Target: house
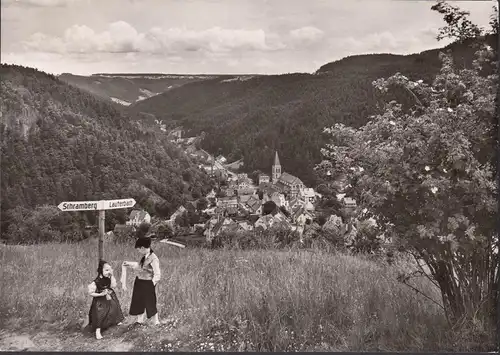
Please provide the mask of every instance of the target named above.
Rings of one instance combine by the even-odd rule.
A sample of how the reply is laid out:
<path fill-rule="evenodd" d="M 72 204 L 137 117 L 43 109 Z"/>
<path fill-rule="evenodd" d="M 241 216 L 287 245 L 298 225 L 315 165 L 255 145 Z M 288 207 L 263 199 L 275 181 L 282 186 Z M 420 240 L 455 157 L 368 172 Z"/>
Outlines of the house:
<path fill-rule="evenodd" d="M 252 205 L 258 203 L 260 206 L 260 201 L 256 195 L 243 195 L 238 197 L 239 205 L 240 208 L 248 213 L 252 213 L 253 212 Z"/>
<path fill-rule="evenodd" d="M 238 181 L 237 185 L 239 189 L 242 189 L 247 188 L 251 186 L 251 182 L 247 179 L 243 179 L 245 180 L 238 180 Z"/>
<path fill-rule="evenodd" d="M 143 223 L 147 223 L 150 224 L 151 222 L 151 217 L 147 211 L 143 210 L 134 210 L 130 213 L 129 217 L 129 221 L 126 222 L 127 225 L 139 226 Z"/>
<path fill-rule="evenodd" d="M 169 132 L 168 136 L 170 140 L 177 141 L 181 139 L 182 139 L 183 129 L 178 127 L 174 129 Z"/>
<path fill-rule="evenodd" d="M 293 198 L 299 195 L 300 190 L 304 188 L 304 183 L 298 178 L 286 172 L 281 175 L 276 183 L 276 187 L 290 195 Z"/>
<path fill-rule="evenodd" d="M 209 208 L 208 208 L 202 211 L 202 213 L 206 213 L 207 215 L 211 216 L 216 214 L 216 207 L 211 207 Z"/>
<path fill-rule="evenodd" d="M 250 199 L 247 203 L 251 215 L 261 215 L 262 213 L 262 204 L 260 200 Z"/>
<path fill-rule="evenodd" d="M 264 184 L 265 183 L 269 183 L 270 181 L 270 176 L 266 174 L 260 174 L 258 177 L 258 185 Z"/>
<path fill-rule="evenodd" d="M 224 164 L 228 161 L 227 160 L 224 156 L 220 155 L 218 157 L 217 155 L 216 161 L 220 163 L 220 164 Z"/>
<path fill-rule="evenodd" d="M 227 197 L 223 197 L 219 198 L 218 202 L 218 206 L 226 208 L 229 207 L 236 207 L 238 206 L 238 202 L 237 197 L 229 196 L 225 196 Z"/>
<path fill-rule="evenodd" d="M 299 194 L 299 199 L 301 199 L 304 203 L 309 202 L 314 203 L 316 200 L 316 194 L 313 188 L 301 188 Z"/>
<path fill-rule="evenodd" d="M 274 202 L 279 207 L 283 207 L 287 208 L 288 204 L 288 202 L 283 194 L 282 194 L 278 192 L 273 192 L 275 193 L 272 193 L 269 199 L 270 200 Z"/>
<path fill-rule="evenodd" d="M 338 201 L 342 202 L 342 201 L 346 195 L 345 193 L 339 193 L 341 194 L 337 194 L 336 197 Z"/>
<path fill-rule="evenodd" d="M 342 201 L 344 207 L 349 208 L 355 209 L 357 206 L 356 201 L 352 198 L 348 197 L 344 197 Z"/>

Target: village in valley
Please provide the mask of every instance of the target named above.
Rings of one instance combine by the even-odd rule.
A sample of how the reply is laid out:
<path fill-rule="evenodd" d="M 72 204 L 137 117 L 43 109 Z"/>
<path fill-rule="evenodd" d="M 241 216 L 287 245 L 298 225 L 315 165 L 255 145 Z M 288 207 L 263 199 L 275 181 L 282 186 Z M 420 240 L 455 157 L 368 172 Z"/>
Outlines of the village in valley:
<path fill-rule="evenodd" d="M 327 215 L 322 224 L 318 220 L 319 214 L 318 205 L 323 196 L 312 187 L 308 187 L 297 177 L 287 172 L 285 167 L 280 164 L 279 152 L 275 152 L 273 163 L 269 170 L 270 174 L 261 173 L 253 179 L 246 173 L 239 173 L 238 169 L 243 165 L 241 161 L 230 162 L 222 155 L 215 157 L 198 146 L 204 135 L 183 138 L 183 130 L 179 128 L 167 131 L 164 125 L 157 122 L 163 132 L 167 133 L 168 139 L 186 152 L 194 161 L 198 162 L 198 168 L 203 170 L 218 182 L 218 186 L 202 197 L 179 206 L 168 219 L 153 217 L 145 210 L 134 210 L 130 212 L 129 219 L 125 224 L 116 224 L 114 231 L 108 232 L 108 236 L 125 232 L 133 232 L 143 224 L 150 226 L 148 232 L 151 236 L 166 240 L 170 238 L 186 242 L 209 242 L 222 233 L 255 232 L 276 229 L 297 233 L 301 241 L 310 233 L 315 233 L 319 230 L 331 230 L 343 236 L 344 241 L 352 240 L 356 232 L 356 221 L 352 216 L 357 207 L 356 201 L 344 193 L 346 186 L 338 182 L 336 198 L 345 213 Z M 170 231 L 165 234 L 160 232 L 166 229 Z M 325 214 L 321 211 L 324 219 Z"/>

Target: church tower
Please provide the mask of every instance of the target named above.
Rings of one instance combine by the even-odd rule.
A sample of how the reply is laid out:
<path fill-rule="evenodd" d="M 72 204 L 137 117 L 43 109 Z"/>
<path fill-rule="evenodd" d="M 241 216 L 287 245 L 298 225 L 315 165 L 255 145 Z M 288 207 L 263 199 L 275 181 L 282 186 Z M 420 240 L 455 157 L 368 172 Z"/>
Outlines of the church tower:
<path fill-rule="evenodd" d="M 275 156 L 274 163 L 272 166 L 272 183 L 275 184 L 278 180 L 282 173 L 281 171 L 281 167 L 277 151 L 276 150 Z"/>

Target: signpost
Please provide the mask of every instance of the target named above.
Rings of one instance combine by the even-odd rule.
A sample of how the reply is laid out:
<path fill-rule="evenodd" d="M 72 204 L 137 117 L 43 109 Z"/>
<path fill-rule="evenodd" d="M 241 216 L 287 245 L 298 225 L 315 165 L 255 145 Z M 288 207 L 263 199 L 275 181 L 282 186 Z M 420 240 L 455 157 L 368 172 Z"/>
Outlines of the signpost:
<path fill-rule="evenodd" d="M 63 202 L 58 205 L 59 209 L 64 212 L 75 211 L 99 211 L 99 220 L 98 218 L 99 226 L 99 245 L 98 243 L 99 260 L 103 259 L 103 242 L 105 230 L 105 211 L 113 209 L 130 208 L 134 206 L 136 202 L 132 197 L 127 199 L 108 200 L 92 201 L 77 201 Z"/>

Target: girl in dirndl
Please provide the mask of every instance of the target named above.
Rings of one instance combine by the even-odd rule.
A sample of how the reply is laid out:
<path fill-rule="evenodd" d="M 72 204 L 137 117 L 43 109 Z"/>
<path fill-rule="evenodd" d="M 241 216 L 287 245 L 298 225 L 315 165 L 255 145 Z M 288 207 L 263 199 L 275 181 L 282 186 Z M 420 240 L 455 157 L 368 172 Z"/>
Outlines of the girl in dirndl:
<path fill-rule="evenodd" d="M 140 324 L 144 324 L 144 314 L 148 319 L 152 319 L 155 325 L 160 325 L 157 308 L 156 286 L 161 277 L 159 262 L 158 258 L 151 248 L 151 237 L 141 237 L 136 241 L 135 248 L 142 256 L 139 262 L 135 262 L 123 261 L 123 267 L 129 267 L 135 270 L 137 274 L 134 284 L 130 310 L 129 314 L 137 317 L 136 323 Z"/>
<path fill-rule="evenodd" d="M 88 292 L 93 298 L 89 314 L 89 326 L 93 333 L 95 332 L 96 339 L 102 339 L 101 330 L 104 330 L 114 325 L 120 325 L 124 318 L 119 301 L 113 289 L 117 285 L 116 280 L 113 275 L 113 271 L 109 263 L 103 260 L 100 260 L 98 265 L 97 272 L 98 274 L 96 278 L 88 287 Z"/>

